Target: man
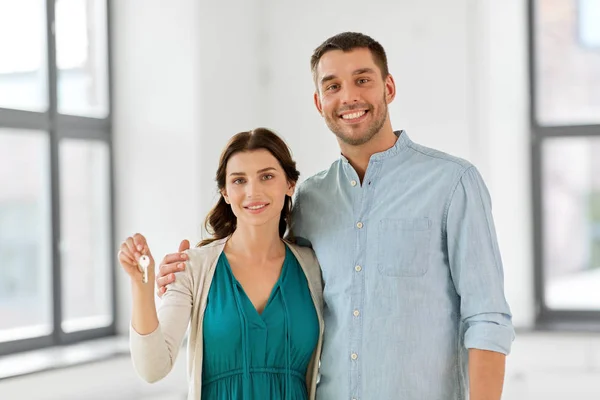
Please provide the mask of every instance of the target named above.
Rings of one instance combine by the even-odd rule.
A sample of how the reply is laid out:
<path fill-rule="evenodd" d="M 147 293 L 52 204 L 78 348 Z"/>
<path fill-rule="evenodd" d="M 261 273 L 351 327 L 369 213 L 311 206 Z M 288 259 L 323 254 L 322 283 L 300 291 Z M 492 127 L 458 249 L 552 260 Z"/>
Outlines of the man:
<path fill-rule="evenodd" d="M 500 399 L 504 380 L 505 355 L 509 353 L 514 336 L 510 310 L 504 296 L 503 269 L 494 228 L 489 194 L 477 169 L 466 161 L 414 143 L 404 131 L 393 131 L 387 108 L 396 95 L 395 82 L 388 69 L 385 51 L 379 43 L 364 34 L 345 32 L 328 39 L 316 49 L 310 61 L 316 88 L 314 100 L 317 109 L 338 141 L 342 155 L 330 168 L 306 180 L 298 189 L 294 211 L 294 232 L 299 239 L 312 245 L 320 262 L 324 279 L 325 335 L 321 363 L 321 379 L 317 394 L 319 400 L 364 399 L 449 400 L 460 399 Z M 160 291 L 173 278 L 175 254 L 165 258 L 157 279 Z"/>

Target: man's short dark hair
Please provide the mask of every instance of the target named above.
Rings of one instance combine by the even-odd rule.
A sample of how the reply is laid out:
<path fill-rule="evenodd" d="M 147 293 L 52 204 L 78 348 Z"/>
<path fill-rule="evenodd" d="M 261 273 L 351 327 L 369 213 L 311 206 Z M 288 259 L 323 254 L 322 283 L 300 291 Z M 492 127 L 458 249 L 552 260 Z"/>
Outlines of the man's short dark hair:
<path fill-rule="evenodd" d="M 316 83 L 316 68 L 322 56 L 329 51 L 334 50 L 340 50 L 348 52 L 358 48 L 369 48 L 375 63 L 381 69 L 382 78 L 386 79 L 389 73 L 386 54 L 384 49 L 381 44 L 372 38 L 364 34 L 355 32 L 343 32 L 327 39 L 318 47 L 314 51 L 311 58 L 311 70 Z"/>

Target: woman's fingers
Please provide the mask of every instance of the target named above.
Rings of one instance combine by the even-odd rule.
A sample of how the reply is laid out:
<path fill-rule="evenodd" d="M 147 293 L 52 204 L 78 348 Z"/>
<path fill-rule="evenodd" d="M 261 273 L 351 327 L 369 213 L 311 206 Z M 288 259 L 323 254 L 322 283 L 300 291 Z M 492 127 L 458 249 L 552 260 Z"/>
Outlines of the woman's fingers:
<path fill-rule="evenodd" d="M 137 250 L 134 241 L 133 237 L 128 237 L 124 242 L 127 247 L 129 251 L 131 256 L 136 260 L 139 259 L 140 254 Z"/>
<path fill-rule="evenodd" d="M 145 251 L 143 250 L 147 250 L 147 245 L 146 240 L 144 236 L 138 233 L 137 233 L 133 235 L 133 239 L 135 250 L 141 254 L 147 254 L 143 252 Z"/>

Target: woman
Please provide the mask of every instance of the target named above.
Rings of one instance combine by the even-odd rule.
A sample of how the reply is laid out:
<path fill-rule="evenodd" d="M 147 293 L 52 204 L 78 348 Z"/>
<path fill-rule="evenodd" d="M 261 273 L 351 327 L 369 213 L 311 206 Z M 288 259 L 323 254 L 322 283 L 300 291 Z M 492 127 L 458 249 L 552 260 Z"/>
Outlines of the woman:
<path fill-rule="evenodd" d="M 322 284 L 319 266 L 312 250 L 300 247 L 282 237 L 294 238 L 289 231 L 292 197 L 299 175 L 288 148 L 280 138 L 269 130 L 261 128 L 235 135 L 222 152 L 216 178 L 221 197 L 206 219 L 206 228 L 213 235 L 186 252 L 188 263 L 164 295 L 157 314 L 154 301 L 154 285 L 144 282 L 138 266 L 139 258 L 144 254 L 150 258 L 147 282 L 154 282 L 154 262 L 144 236 L 137 234 L 122 243 L 119 255 L 120 263 L 131 278 L 133 304 L 130 337 L 132 359 L 138 373 L 149 382 L 160 380 L 170 372 L 188 325 L 191 319 L 188 349 L 189 399 L 215 400 L 236 399 L 251 400 L 295 400 L 314 399 L 319 355 L 321 351 L 323 329 L 322 308 Z"/>

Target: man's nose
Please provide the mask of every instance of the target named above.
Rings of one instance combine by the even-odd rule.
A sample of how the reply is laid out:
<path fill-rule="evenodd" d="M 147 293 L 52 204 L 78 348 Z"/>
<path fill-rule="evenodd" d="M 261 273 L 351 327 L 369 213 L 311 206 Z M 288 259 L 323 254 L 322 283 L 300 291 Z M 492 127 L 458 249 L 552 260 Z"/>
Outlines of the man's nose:
<path fill-rule="evenodd" d="M 341 90 L 341 99 L 344 104 L 352 104 L 357 103 L 360 99 L 359 90 L 355 86 L 349 85 L 345 85 Z"/>

